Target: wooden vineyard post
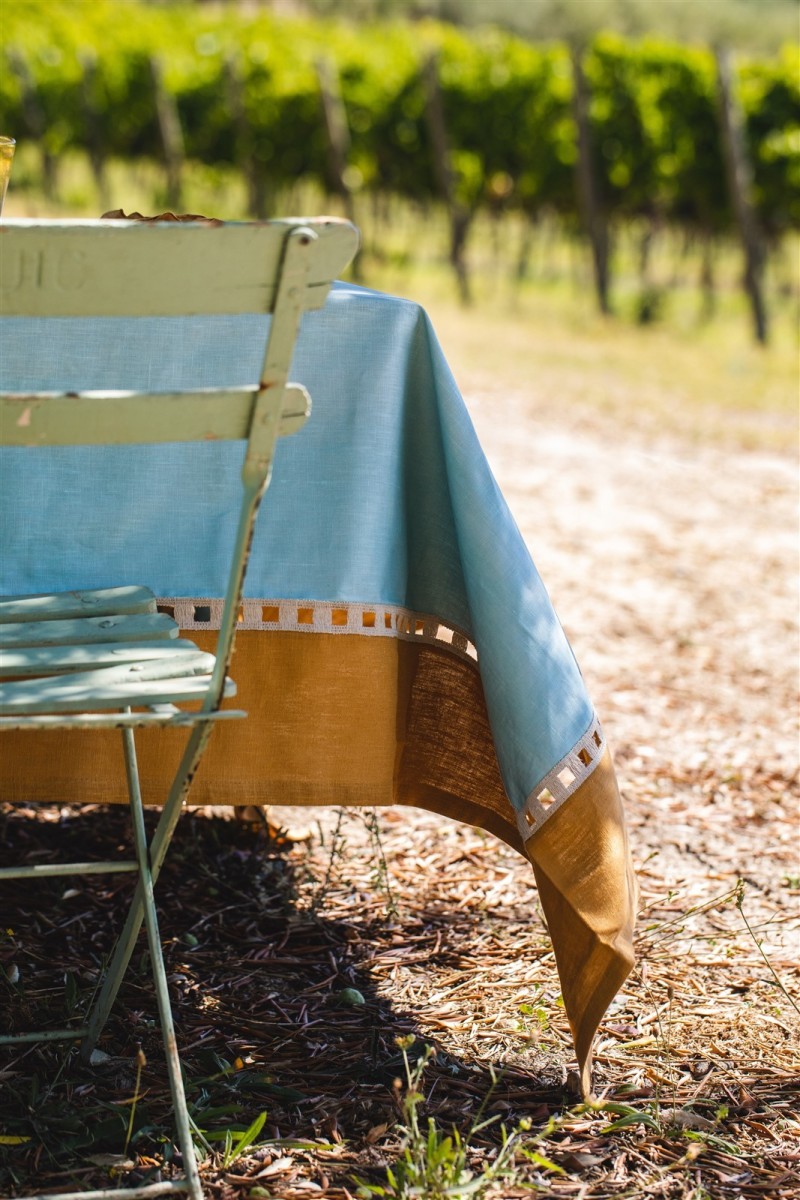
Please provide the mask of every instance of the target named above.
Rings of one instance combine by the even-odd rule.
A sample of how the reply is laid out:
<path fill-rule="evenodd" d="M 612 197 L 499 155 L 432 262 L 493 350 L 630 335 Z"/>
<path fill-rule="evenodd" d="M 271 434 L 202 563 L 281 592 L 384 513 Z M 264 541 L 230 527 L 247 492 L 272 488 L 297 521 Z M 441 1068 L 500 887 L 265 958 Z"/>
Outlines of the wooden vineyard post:
<path fill-rule="evenodd" d="M 97 60 L 93 51 L 83 51 L 79 57 L 83 73 L 82 93 L 87 149 L 101 207 L 105 211 L 109 206 L 109 200 L 105 168 L 106 154 L 99 116 L 99 107 L 97 93 Z"/>
<path fill-rule="evenodd" d="M 327 143 L 329 173 L 336 192 L 342 200 L 345 215 L 353 224 L 357 224 L 355 216 L 353 193 L 348 180 L 348 162 L 351 143 L 346 111 L 341 92 L 339 77 L 334 63 L 326 56 L 318 58 L 315 64 L 320 90 L 321 103 Z M 358 254 L 351 264 L 352 275 L 357 282 L 360 278 Z"/>
<path fill-rule="evenodd" d="M 184 160 L 184 142 L 180 119 L 175 100 L 164 83 L 162 62 L 154 55 L 150 61 L 159 130 L 163 149 L 166 178 L 167 206 L 177 213 L 182 205 L 182 171 Z"/>
<path fill-rule="evenodd" d="M 729 192 L 743 247 L 745 260 L 744 285 L 750 302 L 757 341 L 765 345 L 768 337 L 768 323 L 763 291 L 763 274 L 765 262 L 764 242 L 752 201 L 752 171 L 745 140 L 743 116 L 735 94 L 731 57 L 728 49 L 718 48 L 715 53 L 717 68 L 719 103 L 718 109 Z"/>
<path fill-rule="evenodd" d="M 714 275 L 714 243 L 713 236 L 710 231 L 705 231 L 702 240 L 702 253 L 700 279 L 702 295 L 701 320 L 708 322 L 712 319 L 716 310 L 716 299 Z"/>
<path fill-rule="evenodd" d="M 241 67 L 241 60 L 236 53 L 225 59 L 224 71 L 236 142 L 234 160 L 245 176 L 248 190 L 248 209 L 250 216 L 258 220 L 265 219 L 269 214 L 266 174 L 263 165 L 258 162 L 255 155 L 255 141 L 247 113 L 245 99 L 245 88 Z"/>
<path fill-rule="evenodd" d="M 32 76 L 25 58 L 15 48 L 10 48 L 8 52 L 9 66 L 20 82 L 24 120 L 31 135 L 40 148 L 42 167 L 42 190 L 48 201 L 55 198 L 57 187 L 57 160 L 48 148 L 47 139 L 47 119 Z"/>
<path fill-rule="evenodd" d="M 471 304 L 471 293 L 467 268 L 464 254 L 471 216 L 467 208 L 459 202 L 455 194 L 454 179 L 438 70 L 438 59 L 435 53 L 426 58 L 423 70 L 426 100 L 426 116 L 433 149 L 433 164 L 438 187 L 447 209 L 450 223 L 450 262 L 455 272 L 462 304 Z"/>
<path fill-rule="evenodd" d="M 577 163 L 577 182 L 580 210 L 591 244 L 596 292 L 601 311 L 606 314 L 610 313 L 609 285 L 609 242 L 607 221 L 601 198 L 592 152 L 592 140 L 589 119 L 589 89 L 583 69 L 581 48 L 574 45 L 571 51 L 573 75 L 573 110 L 577 131 L 578 154 Z"/>

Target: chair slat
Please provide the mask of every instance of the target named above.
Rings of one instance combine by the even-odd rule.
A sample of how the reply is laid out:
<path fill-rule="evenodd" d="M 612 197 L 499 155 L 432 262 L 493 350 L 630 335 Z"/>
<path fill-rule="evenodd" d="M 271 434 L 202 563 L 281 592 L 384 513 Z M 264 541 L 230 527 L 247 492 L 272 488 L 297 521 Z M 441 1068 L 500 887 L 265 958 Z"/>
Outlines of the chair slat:
<path fill-rule="evenodd" d="M 110 392 L 5 394 L 0 397 L 0 425 L 5 445 L 100 445 L 246 439 L 249 432 L 257 390 L 253 387 L 225 390 L 205 389 L 195 392 L 160 393 Z M 279 436 L 287 436 L 302 427 L 311 409 L 310 397 L 302 385 L 290 384 L 285 391 Z"/>
<path fill-rule="evenodd" d="M 133 662 L 176 657 L 197 653 L 197 646 L 190 640 L 178 638 L 124 643 L 109 642 L 105 643 L 55 646 L 34 646 L 0 651 L 0 677 L 14 677 L 83 671 Z"/>
<path fill-rule="evenodd" d="M 75 712 L 85 708 L 104 709 L 129 706 L 140 707 L 166 703 L 175 703 L 202 698 L 207 690 L 215 656 L 197 651 L 194 655 L 109 668 L 70 675 L 29 679 L 0 685 L 0 714 L 5 715 L 57 712 Z"/>
<path fill-rule="evenodd" d="M 63 691 L 67 693 L 95 683 L 101 684 L 116 680 L 127 680 L 135 678 L 140 681 L 207 673 L 214 665 L 214 655 L 194 648 L 192 652 L 176 656 L 161 656 L 142 661 L 128 661 L 84 671 L 65 678 L 45 677 L 43 682 L 53 686 L 54 692 Z M 30 689 L 36 687 L 35 681 L 28 680 L 0 685 L 0 696 L 23 694 Z"/>
<path fill-rule="evenodd" d="M 163 613 L 156 612 L 129 616 L 86 617 L 82 619 L 8 623 L 0 625 L 0 656 L 5 649 L 18 649 L 24 647 L 100 643 L 106 643 L 113 640 L 128 641 L 178 638 L 178 627 L 174 619 Z"/>
<path fill-rule="evenodd" d="M 131 707 L 145 707 L 166 702 L 179 703 L 202 700 L 206 695 L 211 679 L 210 675 L 148 681 L 140 684 L 119 682 L 84 690 L 73 695 L 56 697 L 44 686 L 51 681 L 35 680 L 36 692 L 32 686 L 29 696 L 20 700 L 18 704 L 6 704 L 0 694 L 0 716 L 19 714 L 26 715 L 72 712 L 79 712 L 89 707 L 93 710 L 104 710 Z M 226 697 L 235 695 L 235 687 L 231 681 L 225 692 Z"/>
<path fill-rule="evenodd" d="M 59 593 L 7 596 L 0 598 L 0 623 L 54 620 L 93 616 L 120 615 L 150 612 L 156 613 L 156 603 L 154 595 L 147 587 L 121 586 L 112 588 L 94 589 Z"/>
<path fill-rule="evenodd" d="M 303 308 L 321 308 L 334 280 L 352 258 L 358 245 L 358 231 L 346 221 L 328 218 L 212 226 L 188 223 L 143 223 L 123 221 L 73 221 L 64 224 L 17 220 L 4 221 L 0 297 L 5 316 L 154 316 L 272 312 L 286 234 L 293 227 L 309 227 L 316 235 Z"/>

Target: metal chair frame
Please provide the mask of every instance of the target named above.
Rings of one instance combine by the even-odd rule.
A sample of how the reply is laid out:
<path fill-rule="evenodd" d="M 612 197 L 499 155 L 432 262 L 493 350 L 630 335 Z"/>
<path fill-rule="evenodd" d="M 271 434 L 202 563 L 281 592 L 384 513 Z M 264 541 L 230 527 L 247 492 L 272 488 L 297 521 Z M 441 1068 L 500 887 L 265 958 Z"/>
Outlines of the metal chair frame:
<path fill-rule="evenodd" d="M 265 311 L 273 313 L 258 386 L 174 393 L 3 393 L 0 397 L 0 445 L 66 445 L 157 442 L 246 437 L 241 506 L 215 656 L 203 654 L 190 641 L 178 640 L 176 623 L 156 610 L 154 596 L 144 587 L 0 598 L 0 675 L 12 680 L 0 685 L 0 730 L 121 729 L 135 853 L 133 860 L 12 866 L 0 869 L 0 880 L 93 873 L 129 871 L 139 876 L 127 918 L 88 1018 L 82 1027 L 0 1036 L 2 1044 L 81 1039 L 81 1058 L 88 1062 L 114 1003 L 141 928 L 145 924 L 184 1177 L 162 1183 L 61 1194 L 60 1200 L 132 1200 L 180 1190 L 197 1200 L 203 1195 L 192 1139 L 155 906 L 154 885 L 215 721 L 245 717 L 245 713 L 220 707 L 236 690 L 228 676 L 250 545 L 259 506 L 268 485 L 277 438 L 302 426 L 311 407 L 305 388 L 286 382 L 302 311 L 321 306 L 333 278 L 347 265 L 357 247 L 357 233 L 350 223 L 328 219 L 211 227 L 139 224 L 125 221 L 45 223 L 3 222 L 1 314 L 38 316 L 155 315 Z M 151 842 L 146 835 L 134 733 L 149 726 L 187 728 L 190 734 Z M 81 284 L 70 292 L 47 284 L 62 263 L 81 263 Z M 198 711 L 180 710 L 178 703 L 199 699 Z"/>

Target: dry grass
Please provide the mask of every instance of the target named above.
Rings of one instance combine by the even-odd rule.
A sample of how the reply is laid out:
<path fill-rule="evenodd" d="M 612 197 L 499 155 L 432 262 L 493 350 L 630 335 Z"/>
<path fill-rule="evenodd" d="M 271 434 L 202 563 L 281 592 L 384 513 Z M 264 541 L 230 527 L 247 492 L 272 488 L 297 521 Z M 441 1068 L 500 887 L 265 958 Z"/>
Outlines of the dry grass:
<path fill-rule="evenodd" d="M 590 280 L 583 266 L 573 277 L 512 287 L 503 277 L 479 281 L 479 303 L 467 313 L 452 302 L 452 281 L 443 269 L 400 273 L 387 268 L 378 268 L 376 285 L 422 302 L 430 313 L 449 362 L 459 380 L 468 382 L 468 394 L 491 396 L 497 419 L 504 419 L 508 394 L 525 394 L 533 418 L 544 423 L 559 422 L 615 437 L 619 431 L 649 447 L 666 442 L 783 453 L 797 452 L 799 379 L 796 300 L 775 298 L 772 344 L 765 350 L 753 343 L 745 306 L 734 288 L 737 257 L 732 252 L 729 261 L 732 274 L 721 300 L 719 318 L 704 324 L 696 320 L 701 299 L 688 286 L 674 291 L 663 322 L 643 329 L 624 316 L 625 298 L 620 299 L 621 316 L 604 319 L 595 312 Z"/>
<path fill-rule="evenodd" d="M 520 1160 L 516 1174 L 495 1195 L 524 1195 L 523 1182 L 556 1196 L 796 1196 L 799 1140 L 797 1018 L 748 933 L 725 878 L 712 880 L 702 859 L 684 858 L 668 845 L 641 870 L 644 910 L 636 974 L 607 1017 L 598 1042 L 597 1091 L 609 1110 L 577 1107 L 565 1083 L 571 1053 L 551 953 L 528 872 L 515 856 L 479 833 L 426 816 L 388 812 L 380 820 L 396 913 L 387 916 L 387 890 L 377 885 L 375 844 L 358 812 L 346 814 L 333 848 L 333 814 L 310 844 L 269 842 L 255 828 L 201 813 L 185 818 L 160 887 L 164 934 L 193 1117 L 214 1149 L 202 1171 L 209 1195 L 297 1197 L 319 1194 L 337 1200 L 356 1194 L 355 1176 L 379 1183 L 400 1149 L 398 1077 L 404 1075 L 395 1037 L 412 1033 L 438 1051 L 423 1076 L 424 1117 L 468 1135 L 482 1102 L 511 1129 L 526 1118 L 534 1133 L 554 1124 L 538 1148 L 559 1172 Z M 2 1131 L 31 1139 L 6 1151 L 5 1192 L 89 1184 L 117 1167 L 139 1176 L 160 1166 L 169 1117 L 150 987 L 138 972 L 126 983 L 103 1045 L 111 1057 L 100 1068 L 57 1071 L 64 1050 L 16 1051 L 3 1075 Z M 110 945 L 114 890 L 88 878 L 73 889 L 16 890 L 12 929 L 2 943 L 5 962 L 20 967 L 14 1009 L 22 1021 L 62 1007 L 73 991 L 90 990 L 100 956 Z M 41 860 L 87 842 L 98 855 L 121 838 L 122 813 L 66 814 L 38 822 L 16 812 L 6 817 L 3 840 L 29 840 Z M 755 876 L 743 906 L 785 984 L 792 987 L 793 957 L 786 940 L 790 925 L 780 902 L 799 892 Z M 268 1115 L 257 1146 L 223 1168 L 220 1137 L 225 1129 L 244 1130 L 262 1110 Z M 469 1161 L 478 1172 L 498 1148 L 495 1126 L 471 1139 Z M 129 1147 L 126 1136 L 139 1045 L 148 1055 Z M 356 988 L 365 1004 L 342 1004 L 342 992 Z M 43 981 L 57 961 L 60 974 L 49 991 Z"/>

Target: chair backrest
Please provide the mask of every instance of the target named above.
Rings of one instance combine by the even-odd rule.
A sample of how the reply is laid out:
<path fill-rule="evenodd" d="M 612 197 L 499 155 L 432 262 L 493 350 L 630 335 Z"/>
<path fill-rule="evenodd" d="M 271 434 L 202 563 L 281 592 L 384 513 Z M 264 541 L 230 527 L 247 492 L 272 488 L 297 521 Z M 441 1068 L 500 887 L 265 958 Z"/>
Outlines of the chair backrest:
<path fill-rule="evenodd" d="M 331 218 L 236 224 L 116 221 L 38 222 L 26 219 L 0 223 L 0 315 L 12 317 L 186 316 L 273 313 L 270 343 L 261 380 L 276 386 L 275 372 L 281 364 L 289 365 L 300 314 L 323 306 L 333 280 L 347 266 L 358 246 L 358 231 L 348 222 Z M 174 403 L 165 405 L 166 394 L 120 392 L 4 395 L 0 399 L 0 445 L 99 444 L 241 438 L 249 432 L 251 389 L 169 393 Z M 297 427 L 288 411 L 282 433 Z"/>
<path fill-rule="evenodd" d="M 218 645 L 218 669 L 209 693 L 221 694 L 239 603 L 254 519 L 269 476 L 276 437 L 300 428 L 310 407 L 304 388 L 286 382 L 302 312 L 322 307 L 334 278 L 348 265 L 358 247 L 358 232 L 350 222 L 330 218 L 255 223 L 98 221 L 41 222 L 22 220 L 0 222 L 0 315 L 12 317 L 160 317 L 270 313 L 271 317 L 261 373 L 253 387 L 168 392 L 97 391 L 0 393 L 0 445 L 27 446 L 111 444 L 248 439 L 242 474 L 244 493 Z"/>
<path fill-rule="evenodd" d="M 299 229 L 309 229 L 316 240 L 309 270 L 303 308 L 321 308 L 333 279 L 347 266 L 358 246 L 358 232 L 349 222 L 330 217 L 244 223 L 103 220 L 39 221 L 26 219 L 1 221 L 0 290 L 3 316 L 139 316 L 271 312 L 274 304 L 287 235 Z"/>

